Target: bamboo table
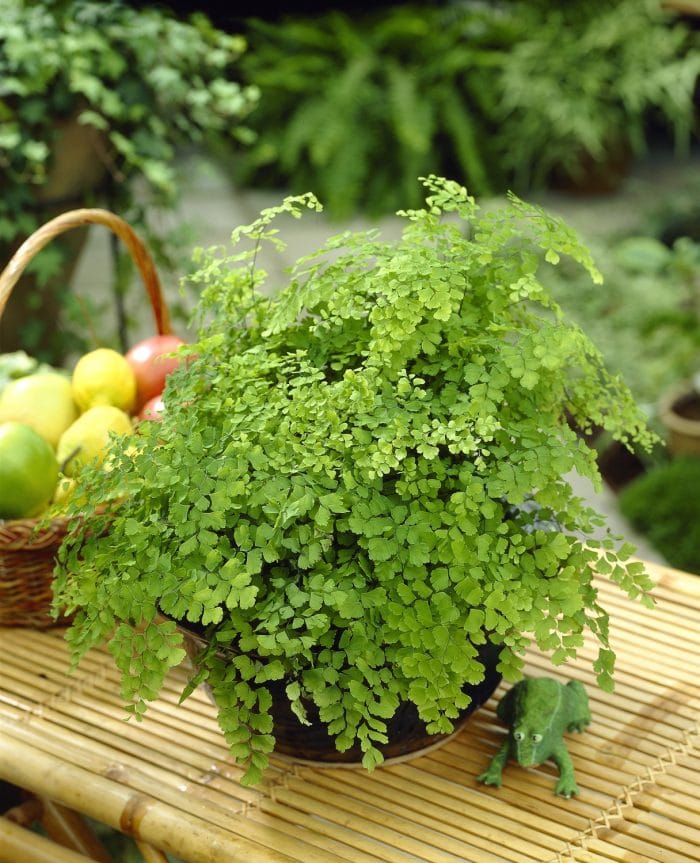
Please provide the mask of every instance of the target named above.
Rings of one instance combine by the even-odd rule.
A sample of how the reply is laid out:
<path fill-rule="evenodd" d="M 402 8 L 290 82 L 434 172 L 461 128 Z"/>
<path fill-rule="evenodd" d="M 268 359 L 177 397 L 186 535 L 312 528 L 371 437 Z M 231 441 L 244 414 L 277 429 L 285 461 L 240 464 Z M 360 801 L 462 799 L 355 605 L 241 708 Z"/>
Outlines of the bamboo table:
<path fill-rule="evenodd" d="M 275 760 L 261 788 L 247 789 L 237 783 L 241 772 L 228 755 L 211 706 L 200 692 L 178 707 L 177 698 L 185 671 L 178 668 L 143 722 L 125 721 L 114 667 L 107 651 L 93 651 L 74 674 L 66 675 L 67 656 L 60 630 L 0 629 L 0 778 L 108 824 L 191 863 L 527 863 L 643 863 L 689 863 L 700 860 L 700 578 L 649 565 L 658 582 L 656 609 L 645 610 L 602 582 L 601 596 L 613 619 L 612 638 L 619 659 L 614 695 L 597 690 L 589 665 L 595 646 L 587 644 L 578 662 L 553 670 L 535 651 L 528 656 L 528 674 L 580 679 L 589 689 L 594 722 L 584 734 L 567 736 L 582 794 L 570 801 L 553 796 L 554 768 L 523 769 L 512 763 L 506 768 L 502 789 L 486 788 L 475 781 L 502 739 L 503 729 L 493 713 L 502 688 L 454 739 L 428 754 L 366 774 L 360 770 L 309 767 Z"/>

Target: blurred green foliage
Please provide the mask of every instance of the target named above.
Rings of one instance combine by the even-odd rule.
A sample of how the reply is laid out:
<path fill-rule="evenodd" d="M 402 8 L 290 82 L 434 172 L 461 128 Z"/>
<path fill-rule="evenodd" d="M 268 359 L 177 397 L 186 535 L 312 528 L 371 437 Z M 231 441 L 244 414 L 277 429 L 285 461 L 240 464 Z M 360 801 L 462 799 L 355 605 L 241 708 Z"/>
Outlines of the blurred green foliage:
<path fill-rule="evenodd" d="M 154 7 L 137 11 L 124 3 L 89 0 L 0 0 L 0 244 L 6 251 L 45 220 L 39 199 L 51 173 L 56 146 L 62 134 L 61 122 L 74 121 L 91 131 L 92 153 L 82 159 L 104 165 L 108 179 L 100 187 L 101 200 L 133 224 L 138 225 L 161 266 L 172 264 L 178 248 L 162 226 L 159 210 L 174 208 L 179 188 L 174 161 L 178 147 L 222 137 L 229 141 L 246 136 L 242 121 L 255 102 L 258 91 L 239 82 L 238 59 L 246 46 L 244 39 L 215 29 L 204 15 L 193 16 L 188 23 Z M 33 262 L 42 285 L 61 268 L 62 256 L 54 244 Z M 85 200 L 56 200 L 55 205 L 64 209 L 85 205 Z M 22 346 L 34 349 L 32 332 Z"/>
<path fill-rule="evenodd" d="M 671 565 L 684 570 L 700 574 L 700 497 L 697 492 L 700 485 L 700 458 L 691 456 L 676 458 L 667 463 L 655 467 L 624 489 L 619 498 L 620 508 L 624 514 L 640 532 L 647 536 L 649 540 Z"/>
<path fill-rule="evenodd" d="M 686 237 L 679 237 L 670 248 L 651 236 L 631 236 L 593 247 L 594 257 L 604 277 L 604 285 L 593 285 L 581 278 L 576 268 L 563 261 L 558 273 L 548 268 L 541 273 L 543 280 L 562 306 L 600 348 L 610 369 L 622 376 L 639 402 L 654 405 L 665 391 L 700 370 L 700 244 Z"/>
<path fill-rule="evenodd" d="M 499 77 L 499 148 L 503 165 L 518 187 L 541 182 L 553 173 L 577 181 L 586 170 L 596 173 L 596 167 L 644 150 L 650 119 L 672 130 L 678 150 L 687 149 L 696 121 L 693 97 L 700 66 L 697 34 L 664 11 L 660 0 L 575 0 L 563 4 L 549 0 L 529 0 L 508 4 L 512 16 L 519 22 L 518 35 L 504 60 Z"/>
<path fill-rule="evenodd" d="M 358 16 L 337 12 L 315 17 L 291 17 L 279 22 L 250 21 L 247 34 L 252 49 L 240 61 L 247 80 L 260 86 L 262 99 L 250 122 L 258 133 L 257 143 L 240 157 L 240 179 L 250 184 L 290 186 L 293 191 L 315 190 L 335 217 L 346 217 L 360 208 L 373 215 L 391 212 L 407 202 L 418 205 L 415 177 L 435 170 L 465 182 L 471 192 L 482 195 L 512 187 L 519 191 L 558 175 L 577 179 L 584 170 L 645 147 L 645 126 L 651 114 L 672 130 L 680 147 L 687 143 L 694 121 L 693 92 L 700 65 L 697 35 L 662 12 L 657 0 L 577 0 L 563 4 L 540 0 L 489 3 L 467 0 L 443 6 L 403 5 Z"/>
<path fill-rule="evenodd" d="M 249 81 L 257 80 L 264 98 L 250 121 L 260 136 L 251 150 L 242 157 L 242 177 L 254 183 L 290 183 L 295 190 L 313 188 L 331 214 L 342 218 L 361 206 L 373 213 L 391 212 L 403 204 L 419 205 L 416 177 L 440 166 L 440 139 L 444 138 L 461 173 L 469 178 L 470 190 L 476 193 L 490 192 L 494 176 L 488 153 L 495 127 L 482 121 L 495 112 L 494 91 L 489 83 L 500 60 L 500 47 L 513 41 L 509 20 L 481 5 L 462 12 L 403 6 L 355 20 L 341 11 L 311 19 L 290 19 L 278 25 L 252 20 L 248 34 L 252 50 L 242 68 Z M 462 109 L 465 102 L 472 104 L 472 110 Z"/>

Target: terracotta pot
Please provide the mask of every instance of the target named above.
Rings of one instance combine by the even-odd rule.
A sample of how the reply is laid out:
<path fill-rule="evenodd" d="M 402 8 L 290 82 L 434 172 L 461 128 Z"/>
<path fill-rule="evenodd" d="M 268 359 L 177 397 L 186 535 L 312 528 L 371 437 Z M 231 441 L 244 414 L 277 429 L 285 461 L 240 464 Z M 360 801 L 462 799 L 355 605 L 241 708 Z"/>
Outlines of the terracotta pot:
<path fill-rule="evenodd" d="M 576 166 L 571 170 L 561 167 L 555 168 L 549 181 L 553 188 L 575 195 L 607 195 L 618 191 L 629 174 L 633 154 L 630 146 L 624 139 L 612 138 L 605 147 L 605 156 L 599 160 L 594 159 L 589 153 L 582 151 L 578 156 Z"/>
<path fill-rule="evenodd" d="M 479 684 L 466 686 L 463 691 L 473 699 L 454 722 L 454 731 L 449 734 L 429 734 L 414 705 L 409 702 L 401 703 L 393 717 L 387 723 L 388 743 L 377 746 L 384 756 L 386 763 L 418 756 L 446 742 L 462 728 L 471 714 L 485 703 L 500 683 L 501 677 L 496 668 L 501 647 L 486 642 L 479 650 L 479 659 L 485 667 L 485 677 Z M 292 711 L 285 690 L 287 681 L 269 681 L 265 685 L 272 697 L 273 732 L 276 741 L 275 754 L 294 760 L 331 766 L 361 766 L 362 754 L 359 744 L 341 753 L 337 750 L 333 738 L 327 733 L 326 726 L 318 719 L 318 710 L 314 704 L 304 703 L 310 725 L 303 725 Z M 204 638 L 184 627 L 177 625 L 184 637 L 184 645 L 190 659 L 196 668 L 196 656 L 208 645 Z M 211 692 L 205 683 L 205 688 L 213 702 Z"/>
<path fill-rule="evenodd" d="M 700 456 L 700 393 L 686 387 L 672 391 L 661 402 L 659 408 L 659 416 L 666 429 L 669 449 L 673 455 L 693 455 Z"/>

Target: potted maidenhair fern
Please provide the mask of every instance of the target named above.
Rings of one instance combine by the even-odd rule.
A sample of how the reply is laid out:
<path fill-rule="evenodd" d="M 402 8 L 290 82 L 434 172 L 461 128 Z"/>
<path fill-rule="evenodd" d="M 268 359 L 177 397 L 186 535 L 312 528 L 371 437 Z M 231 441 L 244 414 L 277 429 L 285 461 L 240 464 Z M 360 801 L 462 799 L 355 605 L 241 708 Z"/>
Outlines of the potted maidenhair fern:
<path fill-rule="evenodd" d="M 247 767 L 244 782 L 258 782 L 272 748 L 309 756 L 357 759 L 370 769 L 397 752 L 403 734 L 414 736 L 403 752 L 449 735 L 495 687 L 500 675 L 517 680 L 526 648 L 534 643 L 558 664 L 575 656 L 588 629 L 601 645 L 593 665 L 601 687 L 611 688 L 614 658 L 608 639 L 608 618 L 593 583 L 596 569 L 631 596 L 647 602 L 650 580 L 625 545 L 590 539 L 602 518 L 576 496 L 565 477 L 572 469 L 598 482 L 595 457 L 566 421 L 572 416 L 581 429 L 600 424 L 624 443 L 648 446 L 654 441 L 624 384 L 606 372 L 600 354 L 580 329 L 569 323 L 536 277 L 542 254 L 552 266 L 563 253 L 576 259 L 597 282 L 601 277 L 571 228 L 513 196 L 505 208 L 485 213 L 456 182 L 430 176 L 424 208 L 401 213 L 406 225 L 400 240 L 384 242 L 376 231 L 341 234 L 299 262 L 276 294 L 257 264 L 260 244 L 280 244 L 275 218 L 321 208 L 312 194 L 291 197 L 233 234 L 235 250 L 202 252 L 193 280 L 200 288 L 198 339 L 187 349 L 190 359 L 168 378 L 162 423 L 144 423 L 139 445 L 116 443 L 110 472 L 87 466 L 78 481 L 73 511 L 76 529 L 61 551 L 55 587 L 55 606 L 75 616 L 67 635 L 76 661 L 105 639 L 121 672 L 127 709 L 138 716 L 157 695 L 167 670 L 183 660 L 186 645 L 197 645 L 192 686 L 206 682 L 218 707 L 219 722 L 234 756 Z M 393 722 L 407 708 L 414 718 Z"/>

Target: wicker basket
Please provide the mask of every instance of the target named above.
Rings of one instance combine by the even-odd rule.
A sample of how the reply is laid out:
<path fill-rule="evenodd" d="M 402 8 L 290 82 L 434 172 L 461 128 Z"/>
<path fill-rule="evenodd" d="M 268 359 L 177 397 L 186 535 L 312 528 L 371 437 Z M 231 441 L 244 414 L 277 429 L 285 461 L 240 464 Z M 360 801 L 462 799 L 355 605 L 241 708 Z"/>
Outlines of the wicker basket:
<path fill-rule="evenodd" d="M 0 520 L 0 626 L 27 626 L 42 628 L 58 623 L 51 617 L 52 585 L 55 555 L 68 530 L 68 520 L 58 518 L 38 529 L 39 519 Z M 77 209 L 65 213 L 47 222 L 29 237 L 16 252 L 0 276 L 0 317 L 14 287 L 27 265 L 40 250 L 57 236 L 72 229 L 97 224 L 109 228 L 125 245 L 140 273 L 153 311 L 158 334 L 167 334 L 171 332 L 168 312 L 153 261 L 148 251 L 128 223 L 111 212 L 100 209 Z"/>

